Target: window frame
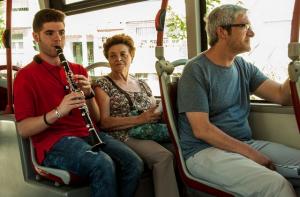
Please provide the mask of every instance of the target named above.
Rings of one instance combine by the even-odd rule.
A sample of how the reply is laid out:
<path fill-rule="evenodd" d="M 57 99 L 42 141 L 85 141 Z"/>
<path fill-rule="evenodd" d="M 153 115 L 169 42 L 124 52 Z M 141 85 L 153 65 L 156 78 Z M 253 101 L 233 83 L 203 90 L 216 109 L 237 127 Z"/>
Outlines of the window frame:
<path fill-rule="evenodd" d="M 147 0 L 88 0 L 67 4 L 64 2 L 66 1 L 49 0 L 49 7 L 52 8 L 61 10 L 67 15 L 72 15 L 87 12 L 98 10 L 111 7 L 122 5 L 139 2 L 145 1 Z"/>

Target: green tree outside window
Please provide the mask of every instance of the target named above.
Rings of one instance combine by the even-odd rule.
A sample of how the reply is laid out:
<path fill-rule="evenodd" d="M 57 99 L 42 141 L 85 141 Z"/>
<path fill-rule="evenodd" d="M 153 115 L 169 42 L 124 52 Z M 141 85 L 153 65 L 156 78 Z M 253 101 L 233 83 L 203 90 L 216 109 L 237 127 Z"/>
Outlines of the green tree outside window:
<path fill-rule="evenodd" d="M 168 6 L 167 10 L 166 21 L 167 32 L 166 33 L 167 37 L 172 39 L 173 40 L 178 41 L 183 40 L 187 38 L 186 30 L 186 21 L 185 17 L 183 17 L 179 16 L 176 12 L 174 12 L 171 6 Z M 221 0 L 206 0 L 206 10 L 209 11 L 213 8 L 221 3 Z"/>
<path fill-rule="evenodd" d="M 4 6 L 2 5 L 4 5 L 3 1 L 0 1 L 0 36 L 1 34 L 0 39 L 0 48 L 3 48 L 2 39 L 2 35 L 5 29 L 5 22 L 3 18 L 4 10 Z"/>

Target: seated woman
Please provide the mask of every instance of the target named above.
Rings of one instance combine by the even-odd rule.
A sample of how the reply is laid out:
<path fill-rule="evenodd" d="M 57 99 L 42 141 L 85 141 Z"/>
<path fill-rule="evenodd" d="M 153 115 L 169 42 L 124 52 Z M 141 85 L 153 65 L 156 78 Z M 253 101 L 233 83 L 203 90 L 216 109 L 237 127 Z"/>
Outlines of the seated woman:
<path fill-rule="evenodd" d="M 111 37 L 103 44 L 105 56 L 109 62 L 111 69 L 110 75 L 100 77 L 96 82 L 95 89 L 96 99 L 100 109 L 100 127 L 104 130 L 108 132 L 114 137 L 125 143 L 137 153 L 144 161 L 150 169 L 152 169 L 155 197 L 161 197 L 170 196 L 175 197 L 179 196 L 173 165 L 173 154 L 155 141 L 149 140 L 142 140 L 129 137 L 128 130 L 135 126 L 158 121 L 161 117 L 161 113 L 155 113 L 156 103 L 155 99 L 152 95 L 152 91 L 146 83 L 129 75 L 129 68 L 134 57 L 135 51 L 134 43 L 131 37 L 124 34 L 120 34 Z M 132 105 L 138 110 L 143 112 L 138 115 L 131 115 Z"/>

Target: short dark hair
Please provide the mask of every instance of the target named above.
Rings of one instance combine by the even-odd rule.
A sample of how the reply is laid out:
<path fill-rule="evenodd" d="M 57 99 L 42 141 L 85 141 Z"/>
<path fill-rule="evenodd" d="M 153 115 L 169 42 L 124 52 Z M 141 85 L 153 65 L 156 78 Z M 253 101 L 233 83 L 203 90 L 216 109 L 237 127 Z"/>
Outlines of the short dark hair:
<path fill-rule="evenodd" d="M 42 9 L 35 14 L 33 22 L 33 31 L 36 32 L 42 31 L 41 30 L 42 28 L 44 23 L 51 22 L 63 22 L 64 24 L 65 15 L 62 11 L 54 9 Z"/>
<path fill-rule="evenodd" d="M 105 43 L 103 45 L 104 50 L 103 51 L 104 55 L 108 60 L 108 52 L 111 47 L 118 44 L 123 44 L 129 47 L 129 52 L 133 60 L 134 57 L 136 48 L 135 48 L 133 39 L 129 36 L 124 34 L 117 34 L 107 39 Z"/>

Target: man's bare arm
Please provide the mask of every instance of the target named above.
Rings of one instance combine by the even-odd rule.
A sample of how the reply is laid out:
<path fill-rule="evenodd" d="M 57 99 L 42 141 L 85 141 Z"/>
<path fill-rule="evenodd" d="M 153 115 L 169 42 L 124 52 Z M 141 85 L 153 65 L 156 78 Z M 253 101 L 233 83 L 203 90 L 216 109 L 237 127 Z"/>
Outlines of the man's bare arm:
<path fill-rule="evenodd" d="M 278 83 L 275 81 L 268 79 L 262 83 L 255 91 L 254 94 L 268 101 L 283 105 L 291 105 L 292 103 L 290 90 L 289 79 L 288 79 L 282 84 Z"/>
<path fill-rule="evenodd" d="M 188 119 L 190 123 L 195 137 L 202 140 L 215 147 L 226 151 L 238 153 L 258 163 L 271 169 L 273 169 L 272 161 L 268 158 L 250 146 L 228 135 L 212 124 L 210 122 L 208 118 L 208 114 L 201 112 L 187 112 L 186 114 Z"/>

